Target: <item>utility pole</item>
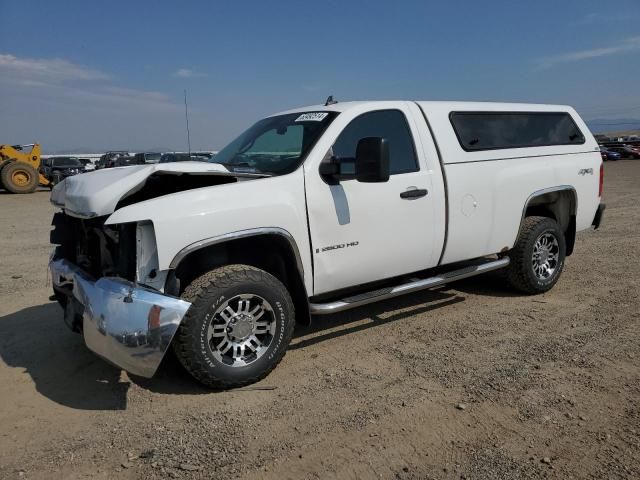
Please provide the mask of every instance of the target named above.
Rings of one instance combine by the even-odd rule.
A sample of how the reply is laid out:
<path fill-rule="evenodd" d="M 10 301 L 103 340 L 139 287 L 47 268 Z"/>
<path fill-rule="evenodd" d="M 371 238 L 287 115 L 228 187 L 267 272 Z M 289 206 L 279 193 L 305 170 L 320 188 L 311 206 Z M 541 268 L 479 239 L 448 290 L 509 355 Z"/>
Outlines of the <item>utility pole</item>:
<path fill-rule="evenodd" d="M 188 148 L 189 158 L 191 155 L 190 135 L 189 122 L 188 111 L 187 96 L 187 92 L 185 88 L 184 90 L 184 94 L 185 114 L 186 128 L 187 134 L 187 138 Z"/>

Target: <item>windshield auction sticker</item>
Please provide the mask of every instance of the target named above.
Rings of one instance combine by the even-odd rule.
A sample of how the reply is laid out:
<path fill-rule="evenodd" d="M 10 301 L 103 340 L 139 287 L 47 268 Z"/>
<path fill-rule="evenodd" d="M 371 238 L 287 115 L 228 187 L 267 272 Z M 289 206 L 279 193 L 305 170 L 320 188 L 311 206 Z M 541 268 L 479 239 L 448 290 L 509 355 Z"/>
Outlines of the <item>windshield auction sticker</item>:
<path fill-rule="evenodd" d="M 321 121 L 329 114 L 326 112 L 312 112 L 310 113 L 306 113 L 301 115 L 295 120 L 296 122 L 311 121 Z"/>

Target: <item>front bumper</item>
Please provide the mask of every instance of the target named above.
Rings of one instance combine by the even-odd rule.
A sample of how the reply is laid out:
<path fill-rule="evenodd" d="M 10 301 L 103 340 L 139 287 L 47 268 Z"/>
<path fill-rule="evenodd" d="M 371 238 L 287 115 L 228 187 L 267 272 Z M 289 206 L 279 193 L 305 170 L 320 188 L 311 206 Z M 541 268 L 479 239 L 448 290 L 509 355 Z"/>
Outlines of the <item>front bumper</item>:
<path fill-rule="evenodd" d="M 130 373 L 144 377 L 150 377 L 154 375 L 170 344 L 179 325 L 191 304 L 187 302 L 135 284 L 122 279 L 106 277 L 94 280 L 73 264 L 63 259 L 59 259 L 49 262 L 54 288 L 73 297 L 67 304 L 67 309 L 75 309 L 78 304 L 81 311 L 75 313 L 82 315 L 83 335 L 88 348 L 105 359 Z"/>
<path fill-rule="evenodd" d="M 592 225 L 594 229 L 598 229 L 602 221 L 603 215 L 603 213 L 606 207 L 606 204 L 602 203 L 600 203 L 598 207 L 592 223 Z"/>

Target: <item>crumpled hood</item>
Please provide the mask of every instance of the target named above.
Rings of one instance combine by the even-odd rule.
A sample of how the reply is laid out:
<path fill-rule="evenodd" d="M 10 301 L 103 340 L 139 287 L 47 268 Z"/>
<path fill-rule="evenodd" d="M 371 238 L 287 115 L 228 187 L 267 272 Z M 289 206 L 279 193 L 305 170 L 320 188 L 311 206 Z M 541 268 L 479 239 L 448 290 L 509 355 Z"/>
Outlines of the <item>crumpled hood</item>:
<path fill-rule="evenodd" d="M 121 167 L 97 170 L 85 173 L 67 178 L 55 186 L 51 194 L 51 202 L 56 206 L 64 208 L 66 212 L 72 215 L 83 217 L 92 217 L 110 214 L 114 211 L 119 201 L 141 189 L 149 177 L 156 174 L 169 175 L 180 175 L 184 174 L 201 175 L 237 176 L 220 164 L 194 161 Z"/>

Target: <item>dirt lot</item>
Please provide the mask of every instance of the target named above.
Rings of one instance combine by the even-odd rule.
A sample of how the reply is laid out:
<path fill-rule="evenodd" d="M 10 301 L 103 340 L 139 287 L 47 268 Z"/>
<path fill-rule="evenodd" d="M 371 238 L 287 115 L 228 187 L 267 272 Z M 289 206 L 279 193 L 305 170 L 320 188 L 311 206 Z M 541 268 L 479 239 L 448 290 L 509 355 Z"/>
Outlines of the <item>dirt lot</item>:
<path fill-rule="evenodd" d="M 269 377 L 253 388 L 217 393 L 202 389 L 169 357 L 154 380 L 134 379 L 98 359 L 85 348 L 81 337 L 65 329 L 60 308 L 48 300 L 47 270 L 49 221 L 53 211 L 46 192 L 23 196 L 0 194 L 2 237 L 0 267 L 0 478 L 293 478 L 457 478 L 640 478 L 640 160 L 606 164 L 605 221 L 600 231 L 581 233 L 558 286 L 548 294 L 531 298 L 513 294 L 495 277 L 479 277 L 438 290 L 410 296 L 315 321 L 313 327 L 299 331 L 284 361 Z"/>

